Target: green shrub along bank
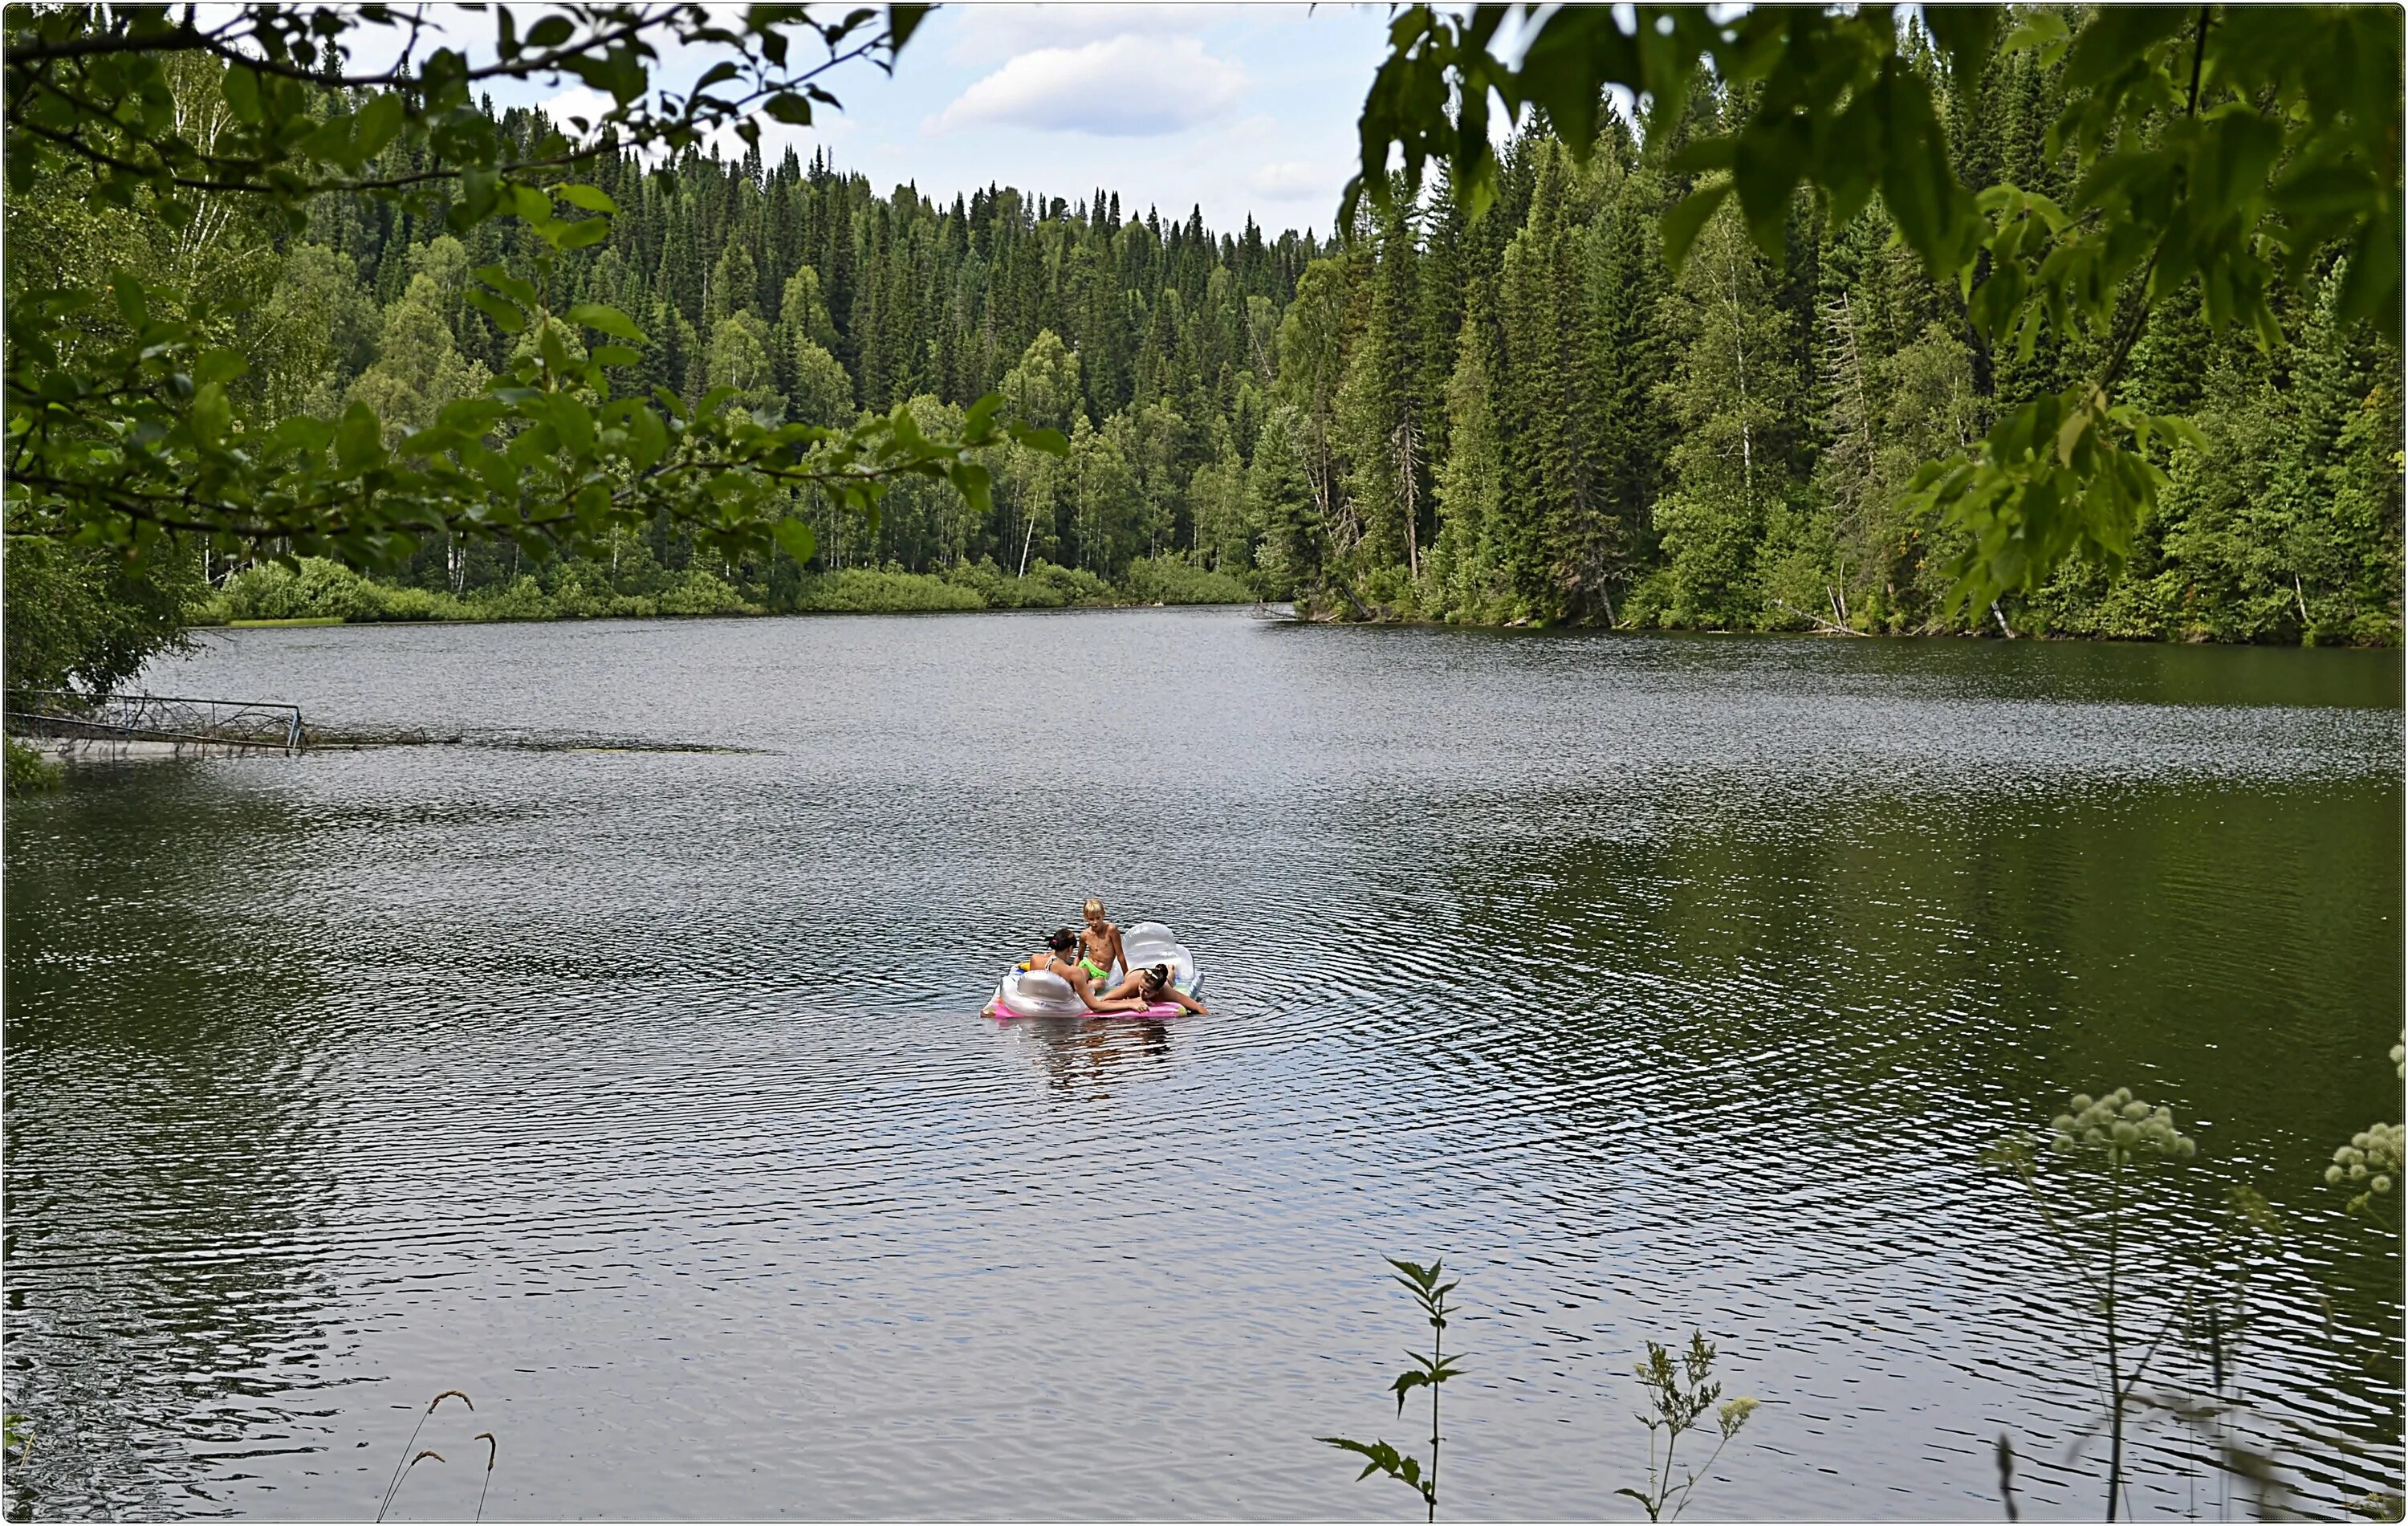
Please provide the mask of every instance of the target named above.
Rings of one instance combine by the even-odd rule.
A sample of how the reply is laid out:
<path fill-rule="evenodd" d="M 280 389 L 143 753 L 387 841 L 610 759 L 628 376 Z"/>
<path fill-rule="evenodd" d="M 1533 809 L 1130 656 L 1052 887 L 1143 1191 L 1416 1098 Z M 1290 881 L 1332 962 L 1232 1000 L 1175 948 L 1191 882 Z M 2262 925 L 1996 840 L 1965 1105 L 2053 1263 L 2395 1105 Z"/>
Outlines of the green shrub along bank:
<path fill-rule="evenodd" d="M 0 753 L 5 753 L 5 794 L 13 796 L 36 793 L 56 787 L 64 776 L 62 765 L 49 758 L 32 745 L 9 738 L 0 740 Z"/>
<path fill-rule="evenodd" d="M 835 612 L 926 612 L 1128 606 L 1252 603 L 1258 596 L 1236 577 L 1168 557 L 1136 559 L 1119 583 L 1039 560 L 1025 576 L 1010 574 L 986 562 L 964 564 L 937 573 L 914 573 L 894 567 L 810 572 L 781 561 L 763 578 L 743 568 L 717 573 L 698 565 L 672 574 L 655 567 L 635 576 L 613 576 L 610 568 L 585 561 L 558 561 L 465 593 L 385 583 L 329 560 L 302 557 L 297 569 L 276 562 L 254 565 L 229 577 L 195 612 L 195 624 L 333 619 L 354 623 L 633 618 Z"/>

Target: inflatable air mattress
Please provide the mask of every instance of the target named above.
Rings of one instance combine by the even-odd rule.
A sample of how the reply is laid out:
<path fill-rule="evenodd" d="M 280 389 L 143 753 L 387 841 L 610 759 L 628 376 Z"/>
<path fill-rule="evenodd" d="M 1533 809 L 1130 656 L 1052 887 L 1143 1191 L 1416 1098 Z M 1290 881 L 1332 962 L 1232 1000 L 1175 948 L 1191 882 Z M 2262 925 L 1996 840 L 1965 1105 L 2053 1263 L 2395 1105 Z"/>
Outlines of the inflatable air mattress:
<path fill-rule="evenodd" d="M 1066 978 L 1049 972 L 1014 970 L 1005 975 L 985 1009 L 986 1015 L 1001 1018 L 1083 1015 L 1090 1011 Z M 1172 986 L 1192 998 L 1201 982 L 1192 955 L 1163 924 L 1150 922 L 1134 925 L 1123 930 L 1123 943 L 1131 968 L 1142 969 L 1157 964 L 1170 965 Z M 1113 1016 L 1168 1017 L 1185 1010 L 1171 1002 L 1160 1002 L 1144 1009 L 1109 1015 Z M 1110 982 L 1115 986 L 1125 975 L 1117 962 L 1111 972 Z"/>

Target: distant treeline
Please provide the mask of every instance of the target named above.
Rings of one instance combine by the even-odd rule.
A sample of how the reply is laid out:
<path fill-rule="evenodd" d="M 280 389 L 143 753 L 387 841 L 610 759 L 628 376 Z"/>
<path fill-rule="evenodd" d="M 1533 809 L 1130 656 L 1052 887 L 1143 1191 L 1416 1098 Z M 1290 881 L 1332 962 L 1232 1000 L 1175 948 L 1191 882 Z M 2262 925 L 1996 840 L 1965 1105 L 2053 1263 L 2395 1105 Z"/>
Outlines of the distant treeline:
<path fill-rule="evenodd" d="M 1971 340 L 1959 292 L 1926 280 L 1876 207 L 1842 225 L 1801 194 L 1783 261 L 1764 258 L 1727 211 L 1707 225 L 1677 279 L 1665 266 L 1657 219 L 1690 182 L 1666 166 L 1685 135 L 1727 106 L 1710 88 L 1679 127 L 1644 145 L 1617 119 L 1583 165 L 1541 123 L 1509 145 L 1498 202 L 1474 223 L 1441 185 L 1341 242 L 1246 226 L 1232 235 L 1098 191 L 1069 199 L 997 187 L 939 204 L 904 185 L 884 195 L 823 159 L 682 156 L 661 172 L 607 154 L 585 174 L 623 208 L 608 239 L 565 256 L 552 304 L 596 299 L 631 312 L 650 338 L 630 382 L 695 396 L 721 384 L 760 413 L 824 424 L 907 402 L 932 430 L 992 389 L 1025 421 L 1063 430 L 1068 453 L 997 451 L 991 513 L 926 481 L 898 486 L 874 523 L 806 508 L 819 546 L 810 563 L 721 564 L 664 525 L 609 559 L 531 564 L 509 544 L 429 543 L 398 581 L 461 600 L 533 587 L 561 608 L 663 607 L 704 575 L 747 607 L 792 607 L 793 592 L 848 570 L 1007 581 L 1043 566 L 1118 588 L 1140 562 L 1225 575 L 1215 583 L 1340 617 L 1899 632 L 1978 628 L 2156 639 L 2396 642 L 2401 629 L 2401 445 L 2399 357 L 2375 336 L 2329 322 L 2332 269 L 2281 300 L 2288 343 L 2265 354 L 2243 334 L 2210 335 L 2194 290 L 2158 310 L 2121 382 L 2130 400 L 2196 421 L 2212 448 L 2167 458 L 2172 482 L 2120 579 L 2076 565 L 2034 597 L 1952 614 L 1943 570 L 1953 531 L 1899 507 L 1915 467 L 1984 432 L 1998 409 L 2094 374 L 2096 356 L 2049 338 L 2027 359 Z M 368 399 L 398 436 L 485 382 L 521 345 L 468 301 L 477 266 L 526 266 L 528 230 L 506 218 L 457 238 L 385 203 L 329 199 L 297 236 L 231 217 L 180 228 L 39 188 L 11 199 L 12 285 L 29 263 L 174 263 L 246 308 L 238 405 L 265 419 Z M 2001 55 L 1950 128 L 1962 180 L 2068 194 L 2068 159 L 2046 151 L 2059 96 L 2056 71 L 2028 51 Z"/>

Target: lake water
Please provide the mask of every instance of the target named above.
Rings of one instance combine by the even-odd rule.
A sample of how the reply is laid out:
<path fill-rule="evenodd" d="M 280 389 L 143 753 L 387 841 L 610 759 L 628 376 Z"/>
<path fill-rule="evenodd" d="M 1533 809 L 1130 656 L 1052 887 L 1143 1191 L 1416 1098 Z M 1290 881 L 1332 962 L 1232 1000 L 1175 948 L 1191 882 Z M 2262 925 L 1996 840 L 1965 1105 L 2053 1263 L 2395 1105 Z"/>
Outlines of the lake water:
<path fill-rule="evenodd" d="M 2398 654 L 1305 628 L 1227 610 L 226 632 L 147 676 L 154 691 L 296 701 L 312 723 L 423 727 L 462 745 L 93 768 L 6 815 L 6 1391 L 36 1439 L 7 1484 L 12 1515 L 369 1517 L 429 1397 L 452 1388 L 394 1517 L 467 1514 L 494 1433 L 489 1517 L 1401 1517 L 1419 1504 L 1312 1438 L 1417 1434 L 1384 1394 L 1416 1325 L 1380 1257 L 1441 1255 L 1463 1278 L 1443 1469 L 1445 1515 L 1631 1518 L 1647 1455 L 1631 1368 L 1644 1340 L 1707 1332 L 1729 1386 L 1765 1405 L 1699 1489 L 1693 1516 L 2000 1517 L 1995 1438 L 2010 1433 L 2028 1517 L 2097 1519 L 2104 1470 L 2085 1313 L 2025 1198 L 1982 1151 L 2086 1090 L 2124 1084 L 2175 1109 L 2200 1159 L 2157 1180 L 2157 1236 L 2186 1234 L 2229 1183 L 2261 1188 L 2287 1231 L 2258 1262 L 2229 1430 L 2273 1452 L 2306 1512 L 2401 1483 L 2400 1241 L 2344 1215 L 2318 1174 L 2334 1143 L 2401 1108 L 2386 1051 L 2402 1028 L 2401 665 Z M 1209 1017 L 1001 1026 L 978 1015 L 998 972 L 1089 896 L 1176 928 L 1204 966 Z M 2162 1416 L 2137 1424 L 2134 1513 L 2240 1518 L 2258 1505 Z M 708 744 L 747 752 L 576 750 L 524 742 Z"/>

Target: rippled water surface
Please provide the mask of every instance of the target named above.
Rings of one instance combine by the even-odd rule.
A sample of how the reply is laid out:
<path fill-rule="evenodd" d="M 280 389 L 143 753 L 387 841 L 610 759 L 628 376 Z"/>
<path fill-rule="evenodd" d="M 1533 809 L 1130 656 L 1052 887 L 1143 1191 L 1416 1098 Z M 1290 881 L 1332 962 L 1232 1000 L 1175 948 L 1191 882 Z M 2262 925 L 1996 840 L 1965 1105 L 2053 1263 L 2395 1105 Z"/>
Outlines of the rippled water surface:
<path fill-rule="evenodd" d="M 36 1440 L 8 1482 L 11 1513 L 368 1517 L 428 1397 L 453 1387 L 394 1517 L 469 1512 L 495 1434 L 488 1516 L 1398 1516 L 1410 1499 L 1312 1439 L 1411 1433 L 1383 1393 L 1413 1325 L 1379 1257 L 1441 1254 L 1460 1274 L 1467 1377 L 1448 1389 L 1447 1514 L 1627 1518 L 1646 1458 L 1629 1369 L 1644 1339 L 1706 1330 L 1759 1416 L 1700 1489 L 1698 1514 L 1998 1518 L 1996 1436 L 2012 1434 L 2027 1514 L 2097 1519 L 2103 1468 L 2077 1294 L 1987 1144 L 2118 1082 L 2177 1109 L 2200 1161 L 2161 1181 L 2172 1234 L 2239 1181 L 2274 1200 L 2288 1233 L 2257 1266 L 2232 1431 L 2276 1453 L 2303 1510 L 2400 1484 L 2399 1241 L 2342 1215 L 2317 1173 L 2333 1144 L 2401 1105 L 2385 1052 L 2401 1029 L 2401 669 L 2396 654 L 1516 635 L 1297 627 L 1223 611 L 1048 615 L 240 631 L 148 675 L 154 690 L 296 701 L 313 723 L 424 727 L 463 745 L 95 768 L 6 816 L 6 1383 Z M 1089 894 L 1178 929 L 1205 967 L 1209 1017 L 1002 1027 L 977 1015 L 999 969 Z M 2251 1490 L 2200 1463 L 2195 1431 L 2143 1423 L 2136 1514 L 2250 1515 Z M 611 742 L 710 744 L 746 752 L 608 751 Z"/>

